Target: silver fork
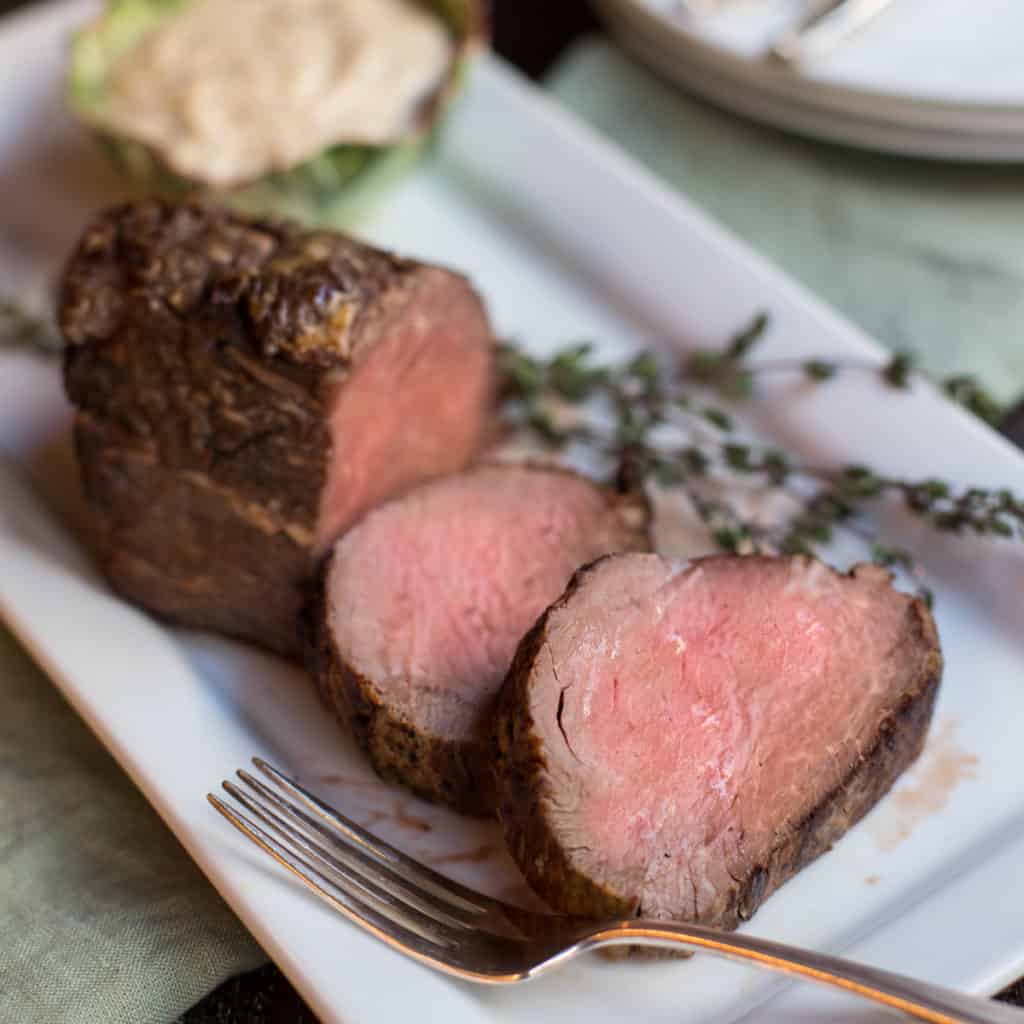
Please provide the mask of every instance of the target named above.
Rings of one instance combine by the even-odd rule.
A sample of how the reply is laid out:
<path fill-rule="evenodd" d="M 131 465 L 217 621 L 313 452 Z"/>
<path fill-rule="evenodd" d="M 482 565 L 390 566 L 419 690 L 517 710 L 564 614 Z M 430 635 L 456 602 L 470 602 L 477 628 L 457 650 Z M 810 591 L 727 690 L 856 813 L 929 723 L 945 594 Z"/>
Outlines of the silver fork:
<path fill-rule="evenodd" d="M 525 911 L 471 890 L 439 874 L 383 842 L 262 759 L 252 759 L 264 782 L 243 769 L 237 772 L 244 789 L 227 780 L 222 784 L 235 806 L 210 793 L 207 799 L 229 822 L 348 919 L 396 949 L 439 970 L 476 983 L 501 984 L 521 982 L 596 948 L 630 945 L 705 952 L 774 969 L 850 992 L 933 1024 L 1024 1024 L 1024 1013 L 1010 1007 L 834 957 L 698 925 L 650 920 L 595 921 Z"/>

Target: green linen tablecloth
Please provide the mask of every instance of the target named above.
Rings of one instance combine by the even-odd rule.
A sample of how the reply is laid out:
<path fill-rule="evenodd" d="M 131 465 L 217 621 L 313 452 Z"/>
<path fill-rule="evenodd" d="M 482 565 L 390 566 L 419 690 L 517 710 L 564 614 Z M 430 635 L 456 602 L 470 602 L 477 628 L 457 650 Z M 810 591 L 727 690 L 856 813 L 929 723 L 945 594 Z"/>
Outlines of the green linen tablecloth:
<path fill-rule="evenodd" d="M 968 369 L 979 373 L 1005 399 L 1024 389 L 1024 348 L 1015 337 L 1024 317 L 1024 220 L 1020 171 L 945 166 L 860 154 L 801 141 L 741 121 L 679 94 L 601 41 L 578 46 L 549 79 L 550 89 L 569 107 L 886 343 L 915 348 L 935 370 Z M 225 978 L 262 962 L 263 955 L 141 797 L 54 689 L 4 631 L 0 631 L 0 1021 L 4 1024 L 139 1024 L 170 1021 Z"/>
<path fill-rule="evenodd" d="M 49 681 L 38 670 L 6 631 L 0 626 L 0 1022 L 8 1024 L 167 1024 L 226 978 L 266 960 L 262 952 L 139 793 Z"/>

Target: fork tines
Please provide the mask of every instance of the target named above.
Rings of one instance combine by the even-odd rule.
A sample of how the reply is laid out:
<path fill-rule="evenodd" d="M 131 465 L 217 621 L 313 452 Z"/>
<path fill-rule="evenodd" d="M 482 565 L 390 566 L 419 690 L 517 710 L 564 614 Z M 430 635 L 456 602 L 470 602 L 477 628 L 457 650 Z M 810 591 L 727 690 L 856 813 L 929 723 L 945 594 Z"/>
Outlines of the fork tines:
<path fill-rule="evenodd" d="M 226 779 L 222 785 L 235 804 L 208 793 L 209 801 L 231 824 L 345 916 L 391 944 L 435 963 L 436 956 L 451 962 L 466 939 L 484 927 L 491 931 L 499 904 L 440 875 L 376 837 L 259 757 L 252 761 L 266 782 L 241 769 L 236 773 L 245 789 Z"/>

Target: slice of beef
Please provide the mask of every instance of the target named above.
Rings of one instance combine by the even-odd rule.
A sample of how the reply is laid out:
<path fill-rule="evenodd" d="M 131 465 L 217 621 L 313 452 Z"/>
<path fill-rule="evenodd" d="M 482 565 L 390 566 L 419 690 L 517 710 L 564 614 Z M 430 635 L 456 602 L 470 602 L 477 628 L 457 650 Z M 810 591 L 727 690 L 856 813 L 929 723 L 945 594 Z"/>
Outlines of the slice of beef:
<path fill-rule="evenodd" d="M 382 777 L 405 784 L 419 794 L 472 814 L 494 813 L 488 714 L 522 635 L 563 590 L 576 567 L 606 553 L 648 549 L 646 502 L 613 494 L 564 469 L 522 465 L 488 465 L 436 481 L 377 508 L 336 543 L 325 572 L 313 669 L 323 694 L 352 731 Z"/>
<path fill-rule="evenodd" d="M 732 929 L 799 869 L 824 852 L 874 805 L 923 747 L 943 663 L 934 624 L 926 605 L 897 591 L 885 571 L 864 565 L 843 576 L 811 559 L 719 556 L 676 565 L 652 554 L 606 558 L 577 574 L 567 591 L 523 640 L 495 710 L 498 811 L 512 855 L 536 891 L 556 910 L 587 916 L 637 916 L 695 921 Z"/>
<path fill-rule="evenodd" d="M 464 278 L 450 271 L 395 257 L 338 234 L 241 216 L 205 204 L 144 201 L 106 211 L 86 230 L 65 271 L 58 309 L 66 342 L 66 390 L 77 408 L 75 435 L 85 490 L 95 514 L 96 543 L 105 572 L 119 593 L 176 623 L 219 630 L 293 656 L 301 654 L 296 620 L 313 564 L 334 538 L 371 506 L 428 478 L 458 470 L 474 456 L 484 438 L 494 380 L 491 331 L 481 301 Z"/>

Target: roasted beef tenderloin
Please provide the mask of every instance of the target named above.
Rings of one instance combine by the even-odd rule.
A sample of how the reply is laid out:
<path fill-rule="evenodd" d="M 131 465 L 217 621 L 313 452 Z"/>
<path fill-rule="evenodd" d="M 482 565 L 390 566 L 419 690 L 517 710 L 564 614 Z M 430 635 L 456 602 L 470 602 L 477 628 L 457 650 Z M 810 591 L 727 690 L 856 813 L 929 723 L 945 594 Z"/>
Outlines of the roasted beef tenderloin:
<path fill-rule="evenodd" d="M 922 749 L 943 664 L 935 627 L 926 605 L 895 590 L 887 572 L 865 565 L 844 576 L 809 558 L 713 557 L 677 565 L 652 554 L 604 558 L 581 572 L 520 645 L 494 715 L 499 816 L 512 854 L 531 885 L 555 910 L 591 917 L 637 916 L 683 920 L 733 928 L 788 878 L 829 848 L 881 798 Z"/>
<path fill-rule="evenodd" d="M 605 553 L 649 549 L 647 505 L 642 499 L 616 495 L 573 473 L 561 469 L 521 465 L 486 465 L 431 483 L 375 509 L 335 544 L 324 573 L 311 666 L 324 696 L 363 747 L 380 775 L 465 813 L 493 815 L 489 711 L 522 636 L 564 588 L 577 567 Z"/>
<path fill-rule="evenodd" d="M 67 343 L 64 382 L 76 409 L 75 440 L 86 495 L 92 508 L 98 557 L 116 591 L 174 623 L 222 631 L 292 657 L 301 655 L 297 617 L 315 564 L 336 537 L 366 510 L 426 479 L 458 470 L 472 460 L 484 438 L 494 382 L 492 333 L 481 301 L 463 276 L 391 255 L 341 235 L 274 221 L 250 219 L 208 205 L 150 200 L 110 209 L 87 228 L 65 270 L 59 301 L 59 321 Z"/>

